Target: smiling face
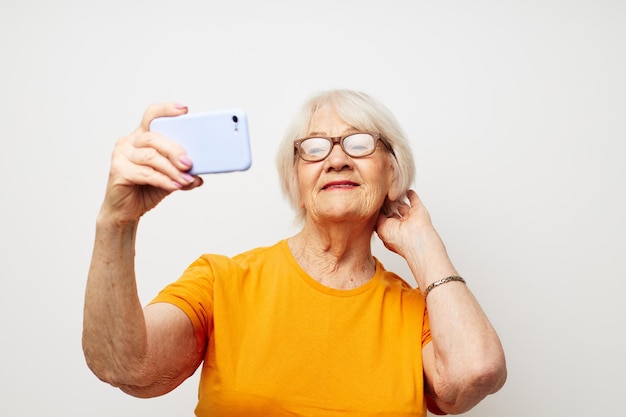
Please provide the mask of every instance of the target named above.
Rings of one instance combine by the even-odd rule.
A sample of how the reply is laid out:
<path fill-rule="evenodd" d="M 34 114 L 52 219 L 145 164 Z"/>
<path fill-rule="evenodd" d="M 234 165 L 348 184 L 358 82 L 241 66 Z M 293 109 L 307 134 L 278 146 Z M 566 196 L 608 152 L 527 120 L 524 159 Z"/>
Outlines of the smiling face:
<path fill-rule="evenodd" d="M 318 162 L 309 162 L 299 159 L 297 166 L 298 187 L 300 191 L 300 203 L 305 209 L 308 217 L 316 221 L 351 221 L 376 218 L 386 197 L 390 192 L 393 174 L 393 166 L 391 156 L 380 141 L 378 141 L 376 151 L 367 157 L 353 158 L 344 153 L 338 144 L 334 145 L 330 154 L 326 159 Z M 308 136 L 317 135 L 327 137 L 335 137 L 358 131 L 355 127 L 349 125 L 339 117 L 334 108 L 326 106 L 318 109 L 311 119 Z"/>

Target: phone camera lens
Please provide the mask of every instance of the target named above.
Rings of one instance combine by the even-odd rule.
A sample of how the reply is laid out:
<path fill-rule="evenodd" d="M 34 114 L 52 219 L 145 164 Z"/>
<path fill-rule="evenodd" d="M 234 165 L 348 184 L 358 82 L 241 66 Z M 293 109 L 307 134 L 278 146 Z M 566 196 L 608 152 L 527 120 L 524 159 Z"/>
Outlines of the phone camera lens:
<path fill-rule="evenodd" d="M 238 121 L 238 117 L 235 115 L 232 116 L 232 121 L 235 123 L 239 122 Z"/>

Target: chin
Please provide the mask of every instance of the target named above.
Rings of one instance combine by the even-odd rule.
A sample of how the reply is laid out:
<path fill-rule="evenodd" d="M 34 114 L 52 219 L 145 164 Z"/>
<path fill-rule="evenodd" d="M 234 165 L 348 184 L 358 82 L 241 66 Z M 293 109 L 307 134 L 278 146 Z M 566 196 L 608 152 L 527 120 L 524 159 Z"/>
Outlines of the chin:
<path fill-rule="evenodd" d="M 355 221 L 369 217 L 368 214 L 364 213 L 359 210 L 348 210 L 344 208 L 342 209 L 336 208 L 338 209 L 331 209 L 327 211 L 319 212 L 317 217 L 323 220 L 337 222 L 347 222 L 354 223 Z"/>

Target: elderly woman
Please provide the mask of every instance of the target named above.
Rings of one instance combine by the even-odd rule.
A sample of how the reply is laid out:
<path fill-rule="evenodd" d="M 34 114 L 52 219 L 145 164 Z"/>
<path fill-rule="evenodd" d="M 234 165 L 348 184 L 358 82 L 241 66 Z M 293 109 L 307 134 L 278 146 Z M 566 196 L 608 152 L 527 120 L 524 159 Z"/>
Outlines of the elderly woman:
<path fill-rule="evenodd" d="M 503 385 L 506 375 L 504 354 L 497 335 L 473 295 L 453 265 L 417 194 L 409 189 L 414 176 L 414 164 L 406 138 L 390 111 L 364 93 L 335 89 L 310 98 L 285 136 L 277 159 L 283 187 L 303 225 L 300 232 L 269 247 L 256 248 L 233 257 L 202 255 L 176 280 L 143 309 L 137 294 L 133 260 L 135 236 L 140 217 L 173 191 L 201 187 L 203 179 L 187 174 L 192 162 L 175 142 L 147 129 L 152 118 L 185 114 L 186 107 L 173 104 L 153 105 L 146 112 L 139 128 L 119 141 L 114 150 L 106 195 L 97 220 L 96 238 L 85 298 L 83 345 L 88 365 L 98 377 L 136 397 L 152 397 L 170 392 L 202 365 L 196 416 L 425 416 L 427 408 L 438 415 L 464 413 Z M 415 289 L 385 267 L 372 255 L 371 240 L 375 231 L 387 248 L 405 258 L 419 287 Z"/>

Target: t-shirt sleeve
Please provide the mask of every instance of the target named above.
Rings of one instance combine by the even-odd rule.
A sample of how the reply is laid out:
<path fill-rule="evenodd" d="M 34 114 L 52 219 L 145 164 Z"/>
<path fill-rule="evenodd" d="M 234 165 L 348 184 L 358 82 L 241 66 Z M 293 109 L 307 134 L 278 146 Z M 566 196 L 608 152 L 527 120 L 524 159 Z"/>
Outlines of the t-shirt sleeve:
<path fill-rule="evenodd" d="M 424 309 L 424 317 L 422 331 L 422 347 L 429 343 L 432 339 L 429 322 L 428 311 L 426 307 Z"/>
<path fill-rule="evenodd" d="M 172 304 L 180 308 L 189 318 L 193 325 L 199 351 L 204 351 L 207 343 L 213 317 L 213 298 L 215 277 L 219 275 L 219 271 L 223 264 L 221 256 L 202 255 L 189 266 L 178 280 L 168 285 L 152 300 L 150 304 L 163 302 Z"/>
<path fill-rule="evenodd" d="M 431 342 L 432 336 L 430 330 L 428 314 L 427 308 L 425 308 L 424 313 L 424 317 L 422 333 L 422 347 Z M 431 397 L 426 393 L 424 397 L 426 402 L 428 410 L 431 414 L 438 415 L 448 415 L 440 409 L 439 408 Z"/>

